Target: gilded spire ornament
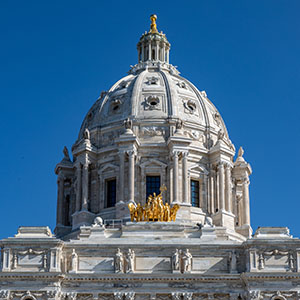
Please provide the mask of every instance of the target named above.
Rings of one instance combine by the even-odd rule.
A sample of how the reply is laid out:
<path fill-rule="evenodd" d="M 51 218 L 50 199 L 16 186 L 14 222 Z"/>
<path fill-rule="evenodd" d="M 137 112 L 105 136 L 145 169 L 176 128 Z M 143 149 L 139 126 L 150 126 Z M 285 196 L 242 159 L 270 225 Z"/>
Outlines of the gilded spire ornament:
<path fill-rule="evenodd" d="M 162 221 L 166 222 L 175 221 L 177 212 L 180 207 L 177 203 L 172 207 L 167 203 L 163 205 L 162 193 L 167 190 L 166 186 L 164 185 L 160 187 L 160 195 L 153 194 L 148 196 L 147 202 L 143 207 L 140 203 L 136 205 L 132 203 L 129 203 L 128 206 L 130 213 L 132 223 L 134 221 L 138 222 L 145 221 L 149 222 L 154 221 L 154 222 L 158 221 Z"/>
<path fill-rule="evenodd" d="M 150 16 L 151 23 L 150 28 L 150 33 L 158 33 L 156 22 L 157 18 L 158 17 L 154 14 Z"/>

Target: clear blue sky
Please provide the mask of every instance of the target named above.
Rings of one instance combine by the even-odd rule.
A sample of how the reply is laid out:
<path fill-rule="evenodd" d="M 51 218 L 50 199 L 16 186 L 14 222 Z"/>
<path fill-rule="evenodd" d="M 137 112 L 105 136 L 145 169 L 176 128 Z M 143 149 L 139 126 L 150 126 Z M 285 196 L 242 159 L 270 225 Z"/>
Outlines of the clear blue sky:
<path fill-rule="evenodd" d="M 20 225 L 48 225 L 54 230 L 56 211 L 56 178 L 53 167 L 61 160 L 64 144 L 70 149 L 77 136 L 83 118 L 102 90 L 106 90 L 129 70 L 129 66 L 137 61 L 136 43 L 143 32 L 149 29 L 149 14 L 158 14 L 158 29 L 164 31 L 171 44 L 170 62 L 179 68 L 183 76 L 190 80 L 201 90 L 205 90 L 224 118 L 231 139 L 237 148 L 242 145 L 245 151 L 245 157 L 253 169 L 250 188 L 251 212 L 251 222 L 254 230 L 259 226 L 288 226 L 294 236 L 300 236 L 299 210 L 300 136 L 299 114 L 300 104 L 300 0 L 220 1 L 73 1 L 0 1 L 0 93 L 1 101 L 0 120 L 1 136 L 0 195 L 1 205 L 0 238 L 14 235 Z"/>

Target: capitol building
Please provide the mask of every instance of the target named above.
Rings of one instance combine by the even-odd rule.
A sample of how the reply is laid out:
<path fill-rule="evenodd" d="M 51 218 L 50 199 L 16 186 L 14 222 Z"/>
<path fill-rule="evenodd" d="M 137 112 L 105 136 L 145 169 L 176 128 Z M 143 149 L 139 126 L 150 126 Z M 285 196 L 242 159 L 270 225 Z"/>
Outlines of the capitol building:
<path fill-rule="evenodd" d="M 171 46 L 165 34 L 157 30 L 156 15 L 151 15 L 150 30 L 143 33 L 137 44 L 137 64 L 131 67 L 127 75 L 119 80 L 107 91 L 103 92 L 87 113 L 82 123 L 77 139 L 70 150 L 64 147 L 62 160 L 54 167 L 57 178 L 57 206 L 56 227 L 53 232 L 47 227 L 20 227 L 15 236 L 1 240 L 0 300 L 224 300 L 293 300 L 300 299 L 300 241 L 289 234 L 289 229 L 285 227 L 260 227 L 253 234 L 250 221 L 249 187 L 252 170 L 250 164 L 245 160 L 243 148 L 236 149 L 231 141 L 222 117 L 205 92 L 201 91 L 185 78 L 180 73 L 169 61 Z"/>

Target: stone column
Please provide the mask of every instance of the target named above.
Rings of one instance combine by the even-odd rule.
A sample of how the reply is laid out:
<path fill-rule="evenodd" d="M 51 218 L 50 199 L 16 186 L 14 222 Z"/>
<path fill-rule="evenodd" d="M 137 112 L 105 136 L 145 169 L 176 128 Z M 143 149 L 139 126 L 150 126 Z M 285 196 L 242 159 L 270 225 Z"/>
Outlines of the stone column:
<path fill-rule="evenodd" d="M 183 155 L 182 160 L 182 174 L 183 192 L 183 203 L 190 203 L 190 201 L 188 193 L 188 181 L 189 183 L 188 176 L 188 168 L 187 163 L 188 159 L 187 159 L 189 152 L 187 151 L 185 151 L 181 154 Z"/>
<path fill-rule="evenodd" d="M 76 180 L 77 184 L 76 189 L 76 203 L 75 210 L 76 212 L 80 211 L 81 201 L 81 190 L 82 178 L 81 165 L 82 164 L 78 163 L 76 165 Z"/>
<path fill-rule="evenodd" d="M 231 188 L 231 167 L 228 163 L 225 168 L 225 207 L 226 211 L 230 212 L 231 214 L 232 210 L 232 200 L 231 193 L 232 195 Z"/>
<path fill-rule="evenodd" d="M 152 52 L 151 43 L 150 41 L 148 48 L 149 53 L 148 58 L 148 60 L 151 60 L 152 58 Z"/>
<path fill-rule="evenodd" d="M 167 63 L 169 63 L 169 50 L 167 50 Z"/>
<path fill-rule="evenodd" d="M 165 62 L 165 46 L 163 43 L 162 52 L 162 61 Z"/>
<path fill-rule="evenodd" d="M 209 199 L 209 203 L 210 213 L 214 214 L 215 212 L 215 204 L 214 183 L 214 179 L 215 173 L 212 169 L 209 176 L 209 195 L 210 195 Z"/>
<path fill-rule="evenodd" d="M 155 60 L 159 61 L 157 60 L 159 60 L 159 46 L 157 41 L 156 43 L 156 55 Z"/>
<path fill-rule="evenodd" d="M 242 185 L 243 191 L 243 225 L 249 225 L 250 227 L 250 215 L 249 198 L 249 183 L 250 183 L 248 178 L 244 178 L 243 183 L 243 187 Z"/>
<path fill-rule="evenodd" d="M 180 202 L 179 201 L 178 196 L 178 167 L 179 151 L 173 151 L 173 201 L 171 202 L 176 203 Z"/>
<path fill-rule="evenodd" d="M 61 170 L 60 169 L 58 176 L 57 182 L 58 186 L 58 190 L 57 205 L 57 224 L 63 225 L 63 207 L 64 189 L 64 177 Z"/>
<path fill-rule="evenodd" d="M 124 163 L 124 151 L 120 151 L 119 153 L 120 165 L 120 169 L 119 180 L 120 178 L 119 187 L 119 194 L 118 201 L 124 201 L 124 174 L 125 170 Z"/>
<path fill-rule="evenodd" d="M 144 48 L 144 44 L 143 42 L 141 46 L 142 48 L 142 56 L 141 60 L 144 61 L 145 61 L 145 57 Z"/>
<path fill-rule="evenodd" d="M 86 162 L 83 164 L 82 171 L 82 210 L 88 210 L 88 200 L 89 176 L 89 164 L 90 163 Z"/>
<path fill-rule="evenodd" d="M 4 248 L 2 251 L 2 271 L 10 271 L 11 269 L 11 250 L 7 248 Z"/>
<path fill-rule="evenodd" d="M 218 167 L 219 187 L 219 210 L 221 211 L 225 209 L 224 189 L 224 166 L 222 162 L 221 162 Z"/>
<path fill-rule="evenodd" d="M 133 150 L 129 151 L 127 151 L 127 153 L 129 157 L 129 163 L 128 168 L 129 166 L 128 176 L 129 188 L 128 186 L 129 196 L 129 201 L 134 201 L 134 187 L 135 181 L 134 183 L 135 177 L 134 171 L 135 167 L 134 161 L 135 159 L 135 151 Z"/>

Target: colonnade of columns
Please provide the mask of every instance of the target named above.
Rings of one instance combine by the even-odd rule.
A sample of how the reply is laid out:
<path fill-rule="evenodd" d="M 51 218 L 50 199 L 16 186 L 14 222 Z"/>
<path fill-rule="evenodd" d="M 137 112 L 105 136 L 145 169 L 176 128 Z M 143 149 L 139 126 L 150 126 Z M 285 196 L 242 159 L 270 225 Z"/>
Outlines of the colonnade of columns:
<path fill-rule="evenodd" d="M 173 199 L 172 203 L 180 203 L 179 194 L 178 187 L 179 189 L 178 177 L 179 179 L 179 156 L 183 157 L 182 158 L 182 191 L 183 189 L 182 198 L 182 203 L 188 204 L 189 202 L 189 196 L 188 192 L 189 190 L 188 183 L 189 185 L 188 174 L 188 164 L 187 166 L 188 159 L 187 159 L 189 152 L 187 151 L 174 150 L 172 153 L 173 165 Z"/>
<path fill-rule="evenodd" d="M 203 195 L 202 200 L 206 202 L 201 204 L 207 206 L 207 211 L 212 214 L 225 211 L 229 213 L 237 213 L 234 209 L 232 196 L 233 194 L 232 171 L 232 166 L 230 163 L 220 162 L 216 168 L 211 167 L 209 176 L 203 176 L 200 186 L 200 191 Z M 172 150 L 171 155 L 173 163 L 173 173 L 171 185 L 172 187 L 172 203 L 186 204 L 189 205 L 191 200 L 189 192 L 190 190 L 188 159 L 189 152 L 185 150 Z M 129 201 L 140 200 L 135 198 L 135 183 L 136 179 L 135 170 L 135 159 L 137 154 L 135 149 L 127 150 L 119 150 L 119 168 L 117 193 L 117 201 Z M 75 210 L 76 212 L 88 210 L 89 206 L 89 161 L 87 157 L 83 162 L 78 160 L 75 165 L 76 182 L 75 186 L 76 190 Z M 242 225 L 250 225 L 249 196 L 249 178 L 245 177 L 243 180 L 239 180 L 241 188 L 241 214 L 240 218 Z M 59 170 L 57 182 L 58 186 L 57 217 L 57 224 L 63 224 L 64 187 L 65 179 L 63 172 Z M 126 189 L 125 182 L 128 189 L 128 196 L 123 194 Z M 128 170 L 125 169 L 125 162 L 128 158 Z M 105 193 L 105 191 L 100 191 L 100 193 Z M 179 174 L 181 179 L 179 182 Z"/>
<path fill-rule="evenodd" d="M 217 165 L 217 170 L 211 169 L 210 174 L 208 179 L 209 201 L 209 210 L 212 214 L 218 211 L 226 211 L 230 213 L 234 212 L 233 211 L 232 207 L 232 194 L 231 171 L 231 165 L 227 163 L 222 162 Z"/>
<path fill-rule="evenodd" d="M 152 43 L 150 42 L 147 43 L 143 42 L 141 44 L 139 48 L 138 46 L 138 62 L 142 61 L 143 62 L 149 60 L 160 61 L 169 63 L 169 47 L 164 43 L 162 43 L 158 41 Z M 153 51 L 151 50 L 155 50 L 154 53 L 154 57 L 153 55 Z"/>

